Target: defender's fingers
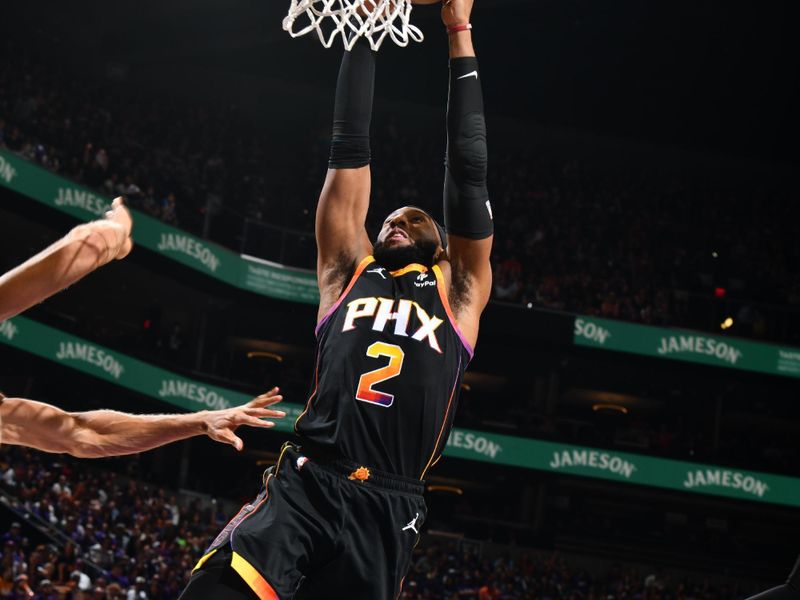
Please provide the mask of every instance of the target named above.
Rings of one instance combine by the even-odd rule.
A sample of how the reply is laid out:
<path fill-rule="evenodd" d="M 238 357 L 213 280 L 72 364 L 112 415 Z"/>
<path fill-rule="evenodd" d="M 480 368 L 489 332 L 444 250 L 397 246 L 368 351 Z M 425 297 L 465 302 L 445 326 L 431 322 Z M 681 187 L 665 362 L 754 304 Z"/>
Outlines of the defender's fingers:
<path fill-rule="evenodd" d="M 267 409 L 265 408 L 250 408 L 245 410 L 245 414 L 250 416 L 259 418 L 268 417 L 281 418 L 286 416 L 288 414 L 284 411 Z"/>
<path fill-rule="evenodd" d="M 120 207 L 124 207 L 123 197 L 116 197 L 113 201 L 109 210 L 105 212 L 105 218 L 110 219 L 114 217 L 116 212 Z"/>
<path fill-rule="evenodd" d="M 234 434 L 232 430 L 226 429 L 218 432 L 214 439 L 217 441 L 231 445 L 239 451 L 241 451 L 243 447 L 243 441 L 239 437 Z"/>
<path fill-rule="evenodd" d="M 276 396 L 269 398 L 260 398 L 252 401 L 242 407 L 246 410 L 252 410 L 265 409 L 269 407 L 273 406 L 279 403 L 283 400 L 283 396 Z"/>
<path fill-rule="evenodd" d="M 253 407 L 261 407 L 270 406 L 283 400 L 283 396 L 278 393 L 279 389 L 277 387 L 265 394 L 260 395 L 248 403 L 248 406 Z"/>
<path fill-rule="evenodd" d="M 242 420 L 241 424 L 259 428 L 270 428 L 275 426 L 275 422 L 267 421 L 254 417 L 248 417 Z"/>

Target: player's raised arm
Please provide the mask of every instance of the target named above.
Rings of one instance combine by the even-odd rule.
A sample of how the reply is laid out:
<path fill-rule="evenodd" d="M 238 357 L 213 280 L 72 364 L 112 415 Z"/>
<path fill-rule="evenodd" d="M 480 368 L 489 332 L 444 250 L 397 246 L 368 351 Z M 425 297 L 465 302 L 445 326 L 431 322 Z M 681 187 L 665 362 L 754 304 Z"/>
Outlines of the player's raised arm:
<path fill-rule="evenodd" d="M 131 236 L 132 220 L 120 197 L 116 198 L 105 218 L 77 226 L 64 237 L 21 265 L 0 276 L 0 321 L 7 319 L 42 301 L 76 282 L 89 273 L 115 259 L 122 259 L 130 253 L 132 246 Z"/>
<path fill-rule="evenodd" d="M 779 586 L 760 593 L 750 597 L 746 600 L 797 600 L 800 596 L 800 557 L 798 557 L 794 567 L 785 584 Z"/>
<path fill-rule="evenodd" d="M 319 315 L 323 315 L 337 299 L 357 261 L 371 253 L 372 247 L 365 228 L 371 185 L 370 164 L 370 127 L 374 92 L 375 56 L 367 42 L 361 40 L 343 56 L 336 89 L 333 129 L 328 173 L 318 204 L 316 216 L 316 236 L 318 248 L 318 277 L 321 296 Z"/>
<path fill-rule="evenodd" d="M 484 110 L 479 68 L 472 42 L 470 17 L 474 0 L 446 0 L 442 8 L 442 19 L 448 31 L 450 59 L 450 85 L 447 115 L 447 150 L 444 192 L 444 211 L 452 278 L 451 304 L 460 326 L 466 337 L 473 342 L 477 337 L 479 317 L 489 299 L 492 281 L 490 258 L 494 230 L 487 186 L 487 169 L 488 159 Z"/>
<path fill-rule="evenodd" d="M 67 412 L 52 405 L 21 398 L 5 398 L 0 395 L 0 425 L 2 433 L 2 443 L 25 446 L 48 452 L 67 453 L 80 458 L 93 458 L 131 454 L 147 451 L 166 444 L 200 435 L 207 435 L 216 441 L 232 445 L 238 450 L 242 450 L 243 442 L 234 432 L 241 425 L 265 428 L 273 427 L 275 423 L 261 419 L 283 417 L 286 413 L 268 408 L 283 399 L 276 388 L 245 405 L 228 409 L 185 414 L 159 415 L 135 415 L 109 410 L 99 410 L 83 412 Z"/>

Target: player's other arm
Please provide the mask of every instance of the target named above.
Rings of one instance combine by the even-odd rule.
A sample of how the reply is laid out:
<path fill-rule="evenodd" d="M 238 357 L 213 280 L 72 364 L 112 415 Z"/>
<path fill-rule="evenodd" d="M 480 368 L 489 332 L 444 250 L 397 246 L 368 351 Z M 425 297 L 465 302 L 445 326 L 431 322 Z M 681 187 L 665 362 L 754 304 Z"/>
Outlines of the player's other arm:
<path fill-rule="evenodd" d="M 442 7 L 442 19 L 448 29 L 450 60 L 450 85 L 447 116 L 447 149 L 444 200 L 445 225 L 448 233 L 448 251 L 451 267 L 451 302 L 459 324 L 465 336 L 473 345 L 477 338 L 479 318 L 490 297 L 492 281 L 490 258 L 494 230 L 487 186 L 488 151 L 480 73 L 469 29 L 452 31 L 469 23 L 474 0 L 450 0 Z"/>
<path fill-rule="evenodd" d="M 27 309 L 76 282 L 89 273 L 115 259 L 122 259 L 130 253 L 132 247 L 131 234 L 132 220 L 120 197 L 112 203 L 112 208 L 103 219 L 77 226 L 64 237 L 40 253 L 0 277 L 0 322 Z"/>
<path fill-rule="evenodd" d="M 797 600 L 800 596 L 800 557 L 798 557 L 794 567 L 785 584 L 760 593 L 750 597 L 746 600 Z"/>
<path fill-rule="evenodd" d="M 336 300 L 356 262 L 371 253 L 372 247 L 365 228 L 371 185 L 370 164 L 370 127 L 374 92 L 375 56 L 366 42 L 360 40 L 351 51 L 344 52 L 337 82 L 329 168 L 316 211 L 316 236 L 318 248 L 318 277 L 321 295 L 320 318 Z"/>
<path fill-rule="evenodd" d="M 241 425 L 265 428 L 273 427 L 274 423 L 262 418 L 282 418 L 286 413 L 268 408 L 283 399 L 276 388 L 245 405 L 228 409 L 177 415 L 135 415 L 109 410 L 99 410 L 83 412 L 67 412 L 48 404 L 21 398 L 0 398 L 0 414 L 2 426 L 2 443 L 25 446 L 52 453 L 67 453 L 80 458 L 93 458 L 123 455 L 147 451 L 166 444 L 200 435 L 207 435 L 216 441 L 232 445 L 238 450 L 242 450 L 243 442 L 234 432 Z"/>

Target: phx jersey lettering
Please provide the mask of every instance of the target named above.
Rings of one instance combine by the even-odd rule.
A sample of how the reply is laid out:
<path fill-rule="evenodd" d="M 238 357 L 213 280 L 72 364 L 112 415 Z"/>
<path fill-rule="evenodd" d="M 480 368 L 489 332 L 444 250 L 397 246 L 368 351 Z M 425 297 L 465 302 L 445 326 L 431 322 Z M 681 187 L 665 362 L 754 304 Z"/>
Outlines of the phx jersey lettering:
<path fill-rule="evenodd" d="M 378 265 L 370 255 L 361 262 L 345 292 L 318 325 L 315 385 L 305 411 L 296 421 L 295 430 L 311 446 L 380 470 L 411 478 L 422 478 L 442 452 L 452 425 L 463 375 L 472 355 L 472 349 L 463 339 L 450 311 L 442 270 L 413 264 L 393 273 Z"/>

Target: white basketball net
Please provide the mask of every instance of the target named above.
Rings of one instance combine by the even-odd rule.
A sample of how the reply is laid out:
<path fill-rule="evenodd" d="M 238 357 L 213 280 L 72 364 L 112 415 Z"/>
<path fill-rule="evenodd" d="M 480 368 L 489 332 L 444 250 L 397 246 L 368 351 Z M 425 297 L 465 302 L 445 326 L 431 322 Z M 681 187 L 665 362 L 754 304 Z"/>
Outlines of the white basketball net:
<path fill-rule="evenodd" d="M 358 39 L 364 37 L 368 40 L 373 50 L 377 51 L 387 36 L 399 46 L 406 47 L 410 41 L 421 42 L 424 38 L 423 33 L 409 22 L 412 9 L 410 0 L 292 0 L 289 12 L 283 23 L 283 28 L 294 38 L 316 31 L 323 46 L 330 48 L 339 34 L 347 50 L 351 50 Z"/>

